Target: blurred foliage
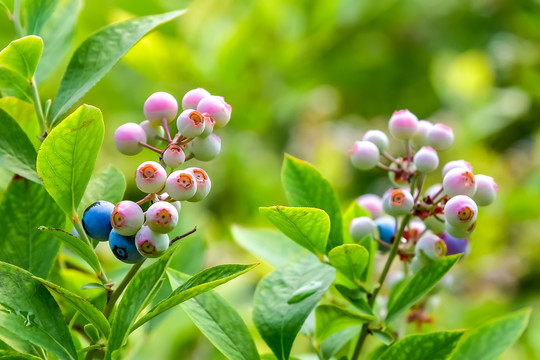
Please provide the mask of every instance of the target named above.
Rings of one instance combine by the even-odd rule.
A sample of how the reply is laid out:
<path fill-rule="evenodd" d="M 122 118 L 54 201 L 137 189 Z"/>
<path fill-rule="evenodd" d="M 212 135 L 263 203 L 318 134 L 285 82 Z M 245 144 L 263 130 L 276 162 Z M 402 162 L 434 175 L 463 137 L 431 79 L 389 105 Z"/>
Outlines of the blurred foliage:
<path fill-rule="evenodd" d="M 454 290 L 442 294 L 441 305 L 435 312 L 436 322 L 430 329 L 463 328 L 527 304 L 536 308 L 528 332 L 502 359 L 540 359 L 540 250 L 538 233 L 540 221 L 540 120 L 540 0 L 531 0 L 365 1 L 351 0 L 317 1 L 146 0 L 94 0 L 83 2 L 74 44 L 103 26 L 123 19 L 189 7 L 189 13 L 145 38 L 82 100 L 102 109 L 106 125 L 105 143 L 98 160 L 98 169 L 111 163 L 124 171 L 128 180 L 127 199 L 142 198 L 131 177 L 137 165 L 149 154 L 127 157 L 116 152 L 111 135 L 120 123 L 143 121 L 142 106 L 147 96 L 156 91 L 168 91 L 180 99 L 187 90 L 198 86 L 225 97 L 233 107 L 232 122 L 218 134 L 223 138 L 223 154 L 205 166 L 214 186 L 210 197 L 200 204 L 187 204 L 182 211 L 185 230 L 198 224 L 198 237 L 186 243 L 184 254 L 175 260 L 183 270 L 192 273 L 211 264 L 254 260 L 231 241 L 230 224 L 270 225 L 259 215 L 258 207 L 285 203 L 279 177 L 283 151 L 314 163 L 335 186 L 344 206 L 363 192 L 380 192 L 389 184 L 383 171 L 357 172 L 349 165 L 345 150 L 369 128 L 386 129 L 386 122 L 393 110 L 407 107 L 421 118 L 453 125 L 457 141 L 451 149 L 442 154 L 442 161 L 466 158 L 477 172 L 493 176 L 502 190 L 496 203 L 480 212 L 478 228 L 472 239 L 472 251 L 456 269 Z M 195 359 L 219 359 L 224 358 L 193 327 L 180 309 L 155 326 L 159 328 L 150 339 L 138 331 L 141 350 L 136 359 L 149 357 Z M 260 266 L 256 272 L 240 278 L 220 290 L 234 306 L 240 308 L 251 329 L 250 308 L 254 284 L 269 268 Z M 56 92 L 67 57 L 40 89 L 44 100 Z M 0 16 L 0 47 L 4 47 L 15 37 L 12 25 L 3 12 Z M 298 355 L 309 348 L 308 340 L 299 340 L 292 352 Z M 254 335 L 261 350 L 265 347 L 258 335 Z"/>

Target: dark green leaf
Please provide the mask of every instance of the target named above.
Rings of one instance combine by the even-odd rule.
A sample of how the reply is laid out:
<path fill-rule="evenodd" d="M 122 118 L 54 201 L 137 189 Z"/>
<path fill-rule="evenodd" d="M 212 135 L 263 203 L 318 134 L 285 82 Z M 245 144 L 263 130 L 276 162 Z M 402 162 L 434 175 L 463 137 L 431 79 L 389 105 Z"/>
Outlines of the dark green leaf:
<path fill-rule="evenodd" d="M 363 246 L 355 244 L 344 244 L 334 248 L 327 254 L 331 265 L 333 266 L 357 285 L 361 283 L 362 276 L 369 261 L 369 253 Z"/>
<path fill-rule="evenodd" d="M 308 254 L 306 250 L 292 241 L 280 232 L 274 229 L 260 228 L 248 228 L 237 225 L 232 225 L 232 232 L 234 240 L 242 247 L 273 266 L 277 268 L 282 266 L 291 261 L 299 258 Z"/>
<path fill-rule="evenodd" d="M 63 78 L 51 111 L 51 118 L 53 124 L 89 90 L 119 61 L 122 56 L 144 36 L 156 27 L 181 15 L 185 12 L 181 10 L 158 15 L 148 16 L 130 20 L 105 27 L 89 37 L 78 47 L 71 59 Z"/>
<path fill-rule="evenodd" d="M 284 360 L 289 358 L 293 342 L 305 321 L 335 277 L 335 269 L 318 261 L 316 257 L 311 254 L 303 258 L 278 268 L 260 281 L 256 289 L 254 299 L 253 320 L 260 334 L 279 360 Z M 293 304 L 288 304 L 289 299 L 299 288 L 313 281 L 321 281 L 322 285 L 318 292 L 310 296 L 299 303 Z"/>
<path fill-rule="evenodd" d="M 350 327 L 357 326 L 375 319 L 375 317 L 371 315 L 356 313 L 346 309 L 343 309 L 333 305 L 320 305 L 315 309 L 316 324 L 316 328 L 315 332 L 317 341 L 320 343 L 328 337 L 345 329 Z"/>
<path fill-rule="evenodd" d="M 101 311 L 100 311 L 91 303 L 87 300 L 53 283 L 35 276 L 34 278 L 42 283 L 47 289 L 56 294 L 66 302 L 70 304 L 84 317 L 91 323 L 108 339 L 110 328 L 109 323 Z"/>
<path fill-rule="evenodd" d="M 84 331 L 85 333 L 89 338 L 91 342 L 92 343 L 98 343 L 101 337 L 98 330 L 92 323 L 89 323 L 84 326 Z M 107 324 L 108 326 L 108 321 Z"/>
<path fill-rule="evenodd" d="M 56 241 L 52 240 L 50 235 L 39 231 L 38 227 L 45 223 L 60 227 L 65 225 L 66 217 L 42 186 L 21 178 L 14 178 L 6 191 L 0 204 L 0 227 L 4 241 L 0 249 L 0 260 L 16 265 L 31 272 L 36 275 L 44 277 L 48 275 L 58 253 L 60 246 Z"/>
<path fill-rule="evenodd" d="M 322 210 L 314 208 L 274 206 L 272 207 L 261 207 L 259 212 L 264 216 L 283 233 L 298 244 L 316 255 L 321 256 L 326 252 L 326 246 L 330 229 L 330 221 L 328 215 Z"/>
<path fill-rule="evenodd" d="M 388 309 L 388 313 L 386 318 L 386 322 L 390 322 L 402 312 L 406 310 L 419 300 L 424 295 L 432 289 L 452 267 L 459 259 L 461 255 L 455 255 L 446 257 L 436 260 L 420 269 L 401 290 L 396 296 L 395 300 Z"/>
<path fill-rule="evenodd" d="M 23 17 L 23 22 L 25 26 L 27 34 L 40 34 L 42 28 L 45 23 L 53 12 L 59 0 L 21 0 L 21 10 Z"/>
<path fill-rule="evenodd" d="M 408 336 L 396 342 L 387 349 L 378 359 L 379 360 L 445 360 L 450 354 L 463 334 L 463 331 L 443 331 L 425 334 Z M 464 360 L 465 358 L 460 358 Z"/>
<path fill-rule="evenodd" d="M 256 346 L 246 325 L 236 310 L 214 291 L 209 291 L 182 303 L 181 306 L 194 323 L 209 340 L 229 359 L 250 360 L 257 360 L 259 357 Z M 175 278 L 176 281 L 182 283 L 189 280 L 190 276 L 170 269 L 168 270 L 169 276 Z"/>
<path fill-rule="evenodd" d="M 257 264 L 245 265 L 229 264 L 227 265 L 220 265 L 209 268 L 202 271 L 191 278 L 178 288 L 174 290 L 172 294 L 166 299 L 159 303 L 140 319 L 134 325 L 131 330 L 132 331 L 159 314 L 197 295 L 208 291 L 237 277 L 253 269 Z"/>
<path fill-rule="evenodd" d="M 77 217 L 76 210 L 82 198 L 91 175 L 104 135 L 104 126 L 101 111 L 93 106 L 82 105 L 49 134 L 43 143 L 37 157 L 37 170 L 48 192 L 68 215 Z"/>
<path fill-rule="evenodd" d="M 32 144 L 17 122 L 1 109 L 0 112 L 0 166 L 7 168 L 23 177 L 41 184 L 41 181 L 36 171 L 36 152 Z"/>
<path fill-rule="evenodd" d="M 288 201 L 290 206 L 313 207 L 324 210 L 328 215 L 330 219 L 331 226 L 327 250 L 339 245 L 343 244 L 341 211 L 334 191 L 329 182 L 310 164 L 286 154 L 284 161 L 282 172 L 282 181 Z"/>
<path fill-rule="evenodd" d="M 111 165 L 110 165 L 93 175 L 92 176 L 86 188 L 86 190 L 77 211 L 81 218 L 87 207 L 97 201 L 104 200 L 116 204 L 122 200 L 126 187 L 126 182 L 123 173 Z"/>
<path fill-rule="evenodd" d="M 47 349 L 62 359 L 77 359 L 77 355 L 69 332 L 60 309 L 47 289 L 38 281 L 32 278 L 32 274 L 22 269 L 7 263 L 0 262 L 0 277 L 2 281 L 0 288 L 0 334 L 4 335 L 5 331 L 15 333 L 33 344 Z"/>
<path fill-rule="evenodd" d="M 0 66 L 4 67 L 16 73 L 26 79 L 30 80 L 33 76 L 37 66 L 43 50 L 43 42 L 41 38 L 36 36 L 28 36 L 13 41 L 4 49 L 0 53 Z"/>
<path fill-rule="evenodd" d="M 470 359 L 479 360 L 490 360 L 495 359 L 516 341 L 517 341 L 527 326 L 531 313 L 531 309 L 524 309 L 492 320 L 474 329 L 467 331 L 452 354 L 449 360 L 466 360 Z"/>
<path fill-rule="evenodd" d="M 14 351 L 4 350 L 0 350 L 0 360 L 40 360 L 40 358 L 36 356 L 26 354 L 18 353 Z"/>

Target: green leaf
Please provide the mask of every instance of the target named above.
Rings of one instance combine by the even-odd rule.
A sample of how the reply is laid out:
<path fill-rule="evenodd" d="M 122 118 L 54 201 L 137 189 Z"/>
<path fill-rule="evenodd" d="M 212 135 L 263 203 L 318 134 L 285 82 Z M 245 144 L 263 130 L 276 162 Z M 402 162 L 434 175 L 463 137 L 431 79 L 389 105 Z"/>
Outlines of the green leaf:
<path fill-rule="evenodd" d="M 175 251 L 179 247 L 176 246 L 161 257 L 158 261 L 138 272 L 133 278 L 127 287 L 112 319 L 111 324 L 111 329 L 107 351 L 105 355 L 105 360 L 115 359 L 119 357 L 120 350 L 123 346 L 128 336 L 131 327 L 142 310 L 157 288 Z"/>
<path fill-rule="evenodd" d="M 35 182 L 42 183 L 36 171 L 36 152 L 32 144 L 17 122 L 1 109 L 0 111 L 0 166 L 4 167 L 17 174 Z"/>
<path fill-rule="evenodd" d="M 40 360 L 41 358 L 31 355 L 19 353 L 14 351 L 6 350 L 0 350 L 0 360 Z"/>
<path fill-rule="evenodd" d="M 169 309 L 193 297 L 210 290 L 235 278 L 253 269 L 257 264 L 245 265 L 230 264 L 226 265 L 220 265 L 209 268 L 202 271 L 191 278 L 178 288 L 174 290 L 172 294 L 166 299 L 159 303 L 146 314 L 136 322 L 131 331 L 132 331 L 151 319 Z"/>
<path fill-rule="evenodd" d="M 362 276 L 369 261 L 369 253 L 363 246 L 355 244 L 344 244 L 334 248 L 328 253 L 329 263 L 357 285 L 361 283 Z"/>
<path fill-rule="evenodd" d="M 331 358 L 352 339 L 357 337 L 361 330 L 361 325 L 359 326 L 354 326 L 346 328 L 330 336 L 323 341 L 320 345 L 320 351 L 323 360 L 327 360 Z"/>
<path fill-rule="evenodd" d="M 531 314 L 531 309 L 524 309 L 492 320 L 474 329 L 467 331 L 452 354 L 449 360 L 466 360 L 470 359 L 479 360 L 490 360 L 495 359 L 514 343 L 518 340 L 521 335 L 526 328 Z"/>
<path fill-rule="evenodd" d="M 420 298 L 431 290 L 445 275 L 459 259 L 461 255 L 457 255 L 449 256 L 436 260 L 431 263 L 426 265 L 417 272 L 401 290 L 396 296 L 395 300 L 389 307 L 386 322 L 389 322 L 396 318 L 400 313 L 406 310 L 416 303 Z"/>
<path fill-rule="evenodd" d="M 364 314 L 373 315 L 373 312 L 367 300 L 367 296 L 366 292 L 359 288 L 355 289 L 350 289 L 343 285 L 339 284 L 334 284 L 336 290 L 358 310 Z"/>
<path fill-rule="evenodd" d="M 389 345 L 394 342 L 394 335 L 387 329 L 370 329 L 371 333 L 378 339 L 386 345 Z"/>
<path fill-rule="evenodd" d="M 349 227 L 351 222 L 354 218 L 367 216 L 371 218 L 369 211 L 362 207 L 358 205 L 357 201 L 353 201 L 344 213 L 343 216 L 343 238 L 345 244 L 351 244 L 356 242 L 350 237 Z"/>
<path fill-rule="evenodd" d="M 45 233 L 49 233 L 59 239 L 62 243 L 68 247 L 75 253 L 82 258 L 85 262 L 89 264 L 96 273 L 99 273 L 100 271 L 99 261 L 97 256 L 91 248 L 82 240 L 75 236 L 60 229 L 49 227 L 42 226 L 37 229 Z"/>
<path fill-rule="evenodd" d="M 51 118 L 53 124 L 74 104 L 85 94 L 119 61 L 121 57 L 143 37 L 154 28 L 179 16 L 186 11 L 180 10 L 158 15 L 148 16 L 130 20 L 105 27 L 89 37 L 80 45 L 73 55 L 61 83 L 51 111 Z"/>
<path fill-rule="evenodd" d="M 445 360 L 453 350 L 463 333 L 463 331 L 443 331 L 425 334 L 408 336 L 396 342 L 387 349 L 377 360 L 407 360 L 411 359 L 420 360 Z M 467 358 L 460 358 L 464 360 Z"/>
<path fill-rule="evenodd" d="M 262 337 L 279 360 L 284 360 L 289 358 L 292 345 L 303 324 L 322 296 L 334 280 L 335 274 L 335 269 L 317 260 L 312 254 L 276 269 L 260 281 L 257 286 L 254 297 L 253 321 Z M 298 289 L 313 281 L 321 282 L 322 286 L 316 293 L 295 304 L 288 304 L 289 300 Z"/>
<path fill-rule="evenodd" d="M 101 311 L 97 309 L 94 305 L 87 300 L 77 295 L 58 285 L 38 277 L 33 277 L 43 284 L 47 289 L 56 294 L 66 302 L 70 304 L 84 317 L 91 323 L 108 339 L 110 328 L 109 323 Z"/>
<path fill-rule="evenodd" d="M 4 49 L 0 53 L 0 65 L 16 73 L 26 79 L 30 80 L 33 76 L 37 66 L 43 50 L 43 42 L 41 38 L 37 36 L 28 36 L 13 41 Z"/>
<path fill-rule="evenodd" d="M 322 210 L 315 208 L 274 206 L 272 207 L 263 207 L 259 208 L 260 212 L 264 216 L 284 234 L 301 246 L 318 256 L 323 255 L 326 251 L 326 246 L 330 229 L 330 220 L 327 214 Z"/>
<path fill-rule="evenodd" d="M 27 34 L 40 34 L 42 27 L 52 14 L 59 0 L 21 0 L 21 7 L 22 19 L 26 29 Z"/>
<path fill-rule="evenodd" d="M 37 157 L 37 167 L 38 173 L 42 179 L 46 189 L 64 211 L 71 216 L 76 216 L 76 210 L 82 198 L 94 167 L 98 152 L 102 143 L 104 134 L 104 126 L 101 111 L 94 107 L 87 105 L 82 105 L 49 134 L 43 143 Z"/>
<path fill-rule="evenodd" d="M 375 267 L 376 256 L 378 248 L 378 244 L 371 236 L 367 236 L 357 243 L 362 246 L 367 250 L 369 255 L 368 259 L 368 263 L 360 279 L 364 283 L 369 282 L 372 278 L 372 274 Z"/>
<path fill-rule="evenodd" d="M 34 104 L 30 93 L 31 86 L 29 81 L 20 75 L 13 71 L 5 67 L 0 65 L 0 91 L 2 92 L 2 96 L 13 96 L 31 104 Z"/>
<path fill-rule="evenodd" d="M 315 207 L 323 210 L 329 215 L 331 226 L 327 248 L 329 250 L 336 246 L 343 244 L 342 227 L 342 218 L 338 200 L 332 187 L 328 181 L 310 164 L 306 162 L 295 158 L 287 154 L 285 157 L 282 170 L 282 181 L 288 201 L 290 206 L 307 207 Z"/>
<path fill-rule="evenodd" d="M 320 343 L 330 336 L 347 328 L 360 325 L 375 319 L 375 316 L 357 313 L 346 309 L 343 309 L 333 305 L 320 305 L 315 309 L 316 327 L 315 332 L 317 341 Z"/>
<path fill-rule="evenodd" d="M 295 304 L 300 302 L 314 294 L 322 289 L 325 285 L 320 281 L 312 281 L 296 290 L 291 296 L 287 303 L 290 304 Z"/>
<path fill-rule="evenodd" d="M 199 295 L 181 304 L 182 308 L 194 323 L 209 340 L 229 359 L 250 360 L 257 360 L 259 357 L 256 346 L 246 325 L 236 310 L 214 291 L 210 291 Z M 168 271 L 169 276 L 181 283 L 189 280 L 190 276 L 170 269 Z"/>
<path fill-rule="evenodd" d="M 47 289 L 38 281 L 32 278 L 32 274 L 20 268 L 10 264 L 0 262 L 0 277 L 2 281 L 0 288 L 0 333 L 3 337 L 5 332 L 13 332 L 35 345 L 45 348 L 62 359 L 77 359 L 77 355 L 69 332 L 59 307 Z"/>
<path fill-rule="evenodd" d="M 87 186 L 83 197 L 78 207 L 78 213 L 81 218 L 86 208 L 97 201 L 103 200 L 108 201 L 114 204 L 120 202 L 123 198 L 126 187 L 126 181 L 123 173 L 113 166 L 109 165 L 92 176 Z"/>
<path fill-rule="evenodd" d="M 66 221 L 65 216 L 42 186 L 19 177 L 12 180 L 0 203 L 0 227 L 4 241 L 0 247 L 0 260 L 16 265 L 39 276 L 46 277 L 49 273 L 58 253 L 60 246 L 57 242 L 51 240 L 50 235 L 40 232 L 37 228 L 45 223 L 55 226 L 64 226 Z"/>
<path fill-rule="evenodd" d="M 271 265 L 277 268 L 282 266 L 291 261 L 299 258 L 308 254 L 306 250 L 292 241 L 276 229 L 258 228 L 249 228 L 237 225 L 233 225 L 231 229 L 234 240 L 242 247 L 261 259 L 267 262 Z"/>
<path fill-rule="evenodd" d="M 33 105 L 18 98 L 14 97 L 5 97 L 0 99 L 0 109 L 6 112 L 11 118 L 15 120 L 26 134 L 30 141 L 34 145 L 34 149 L 38 149 L 42 142 L 38 138 L 40 135 L 40 128 L 35 111 L 35 109 Z M 37 172 L 35 172 L 35 159 L 37 153 L 34 157 L 34 164 L 33 162 L 34 171 L 37 178 Z"/>

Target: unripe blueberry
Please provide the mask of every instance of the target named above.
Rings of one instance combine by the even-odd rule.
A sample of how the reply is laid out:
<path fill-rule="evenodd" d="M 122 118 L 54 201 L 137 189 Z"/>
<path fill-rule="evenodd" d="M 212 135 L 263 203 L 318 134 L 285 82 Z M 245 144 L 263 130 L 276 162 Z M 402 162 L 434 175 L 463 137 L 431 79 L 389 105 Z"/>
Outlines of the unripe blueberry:
<path fill-rule="evenodd" d="M 426 226 L 424 222 L 417 218 L 414 218 L 414 219 L 410 221 L 408 228 L 409 241 L 416 243 L 417 241 L 424 232 L 426 230 Z"/>
<path fill-rule="evenodd" d="M 433 233 L 438 234 L 443 233 L 445 230 L 445 224 L 444 220 L 445 220 L 444 214 L 437 214 L 438 219 L 439 218 L 443 220 L 442 221 L 438 220 L 435 216 L 430 216 L 425 219 L 424 220 L 424 225 L 425 223 L 427 229 L 431 230 Z"/>
<path fill-rule="evenodd" d="M 394 237 L 396 233 L 396 222 L 394 218 L 390 217 L 381 217 L 374 220 L 379 232 L 379 239 L 384 242 L 388 244 L 392 244 L 392 237 Z"/>
<path fill-rule="evenodd" d="M 135 155 L 141 152 L 143 148 L 139 143 L 140 142 L 145 143 L 147 140 L 145 130 L 138 124 L 129 122 L 122 125 L 117 128 L 114 135 L 114 140 L 116 147 L 121 154 L 130 155 Z"/>
<path fill-rule="evenodd" d="M 414 156 L 413 162 L 416 167 L 420 172 L 427 173 L 436 170 L 439 164 L 439 158 L 436 151 L 430 147 L 422 147 Z"/>
<path fill-rule="evenodd" d="M 362 170 L 366 170 L 374 168 L 378 164 L 380 156 L 379 150 L 377 146 L 373 143 L 368 141 L 356 141 L 353 146 L 353 148 L 348 151 L 352 163 L 355 168 Z"/>
<path fill-rule="evenodd" d="M 193 138 L 201 135 L 205 127 L 205 123 L 203 115 L 199 112 L 195 110 L 189 109 L 183 111 L 179 116 L 177 120 L 177 128 L 180 133 L 185 137 L 189 138 Z"/>
<path fill-rule="evenodd" d="M 161 141 L 162 140 L 158 138 L 160 137 L 164 137 L 165 133 L 164 128 L 160 125 L 154 125 L 147 120 L 144 121 L 140 123 L 141 128 L 142 127 L 146 134 L 146 143 L 152 146 L 157 146 Z"/>
<path fill-rule="evenodd" d="M 191 151 L 196 159 L 203 161 L 209 161 L 215 158 L 219 153 L 221 149 L 221 139 L 216 134 L 212 133 L 207 137 L 197 137 L 187 144 L 190 151 Z"/>
<path fill-rule="evenodd" d="M 467 227 L 456 226 L 452 224 L 447 221 L 445 221 L 445 230 L 452 236 L 458 238 L 469 238 L 476 226 L 476 221 L 475 221 Z"/>
<path fill-rule="evenodd" d="M 163 189 L 167 176 L 166 170 L 158 163 L 154 161 L 146 161 L 141 164 L 137 169 L 135 178 L 137 187 L 142 191 L 149 194 L 152 193 L 156 193 Z"/>
<path fill-rule="evenodd" d="M 168 233 L 174 229 L 178 222 L 178 212 L 176 208 L 170 203 L 164 201 L 160 201 L 151 205 L 148 209 L 146 213 L 146 225 L 154 232 L 163 234 Z"/>
<path fill-rule="evenodd" d="M 377 226 L 371 218 L 367 217 L 360 217 L 352 219 L 349 228 L 349 232 L 353 240 L 357 242 L 362 240 L 367 235 L 376 236 Z"/>
<path fill-rule="evenodd" d="M 356 199 L 356 202 L 361 206 L 368 210 L 370 213 L 372 218 L 375 219 L 380 217 L 383 215 L 382 202 L 381 198 L 377 195 L 373 194 L 364 194 Z"/>
<path fill-rule="evenodd" d="M 404 140 L 411 139 L 417 130 L 418 124 L 418 118 L 412 113 L 408 110 L 400 110 L 394 112 L 389 121 L 389 131 L 395 138 Z"/>
<path fill-rule="evenodd" d="M 427 197 L 431 198 L 431 200 L 435 200 L 435 199 L 440 197 L 444 192 L 443 193 L 443 188 L 442 184 L 435 184 L 431 186 L 424 192 L 424 196 Z"/>
<path fill-rule="evenodd" d="M 211 182 L 209 177 L 203 169 L 195 167 L 191 167 L 186 169 L 185 170 L 193 174 L 197 183 L 197 189 L 195 195 L 187 201 L 194 202 L 204 200 L 210 191 L 211 187 Z"/>
<path fill-rule="evenodd" d="M 418 123 L 416 132 L 414 134 L 411 139 L 411 142 L 414 147 L 419 148 L 427 145 L 427 133 L 429 130 L 433 125 L 431 122 L 424 120 L 420 120 Z"/>
<path fill-rule="evenodd" d="M 447 232 L 440 235 L 441 239 L 445 242 L 447 250 L 447 255 L 464 254 L 468 252 L 469 242 L 468 238 L 457 238 L 451 235 Z"/>
<path fill-rule="evenodd" d="M 156 92 L 148 97 L 144 104 L 144 113 L 147 120 L 156 125 L 161 124 L 164 117 L 169 123 L 175 119 L 178 112 L 178 104 L 176 100 L 172 95 L 165 92 Z"/>
<path fill-rule="evenodd" d="M 112 229 L 110 219 L 115 205 L 107 201 L 98 201 L 89 206 L 84 212 L 82 220 L 82 225 L 86 233 L 92 238 L 98 241 L 107 241 L 109 238 L 109 234 Z"/>
<path fill-rule="evenodd" d="M 210 95 L 203 98 L 199 103 L 197 107 L 197 111 L 201 113 L 208 113 L 215 121 L 215 129 L 219 129 L 224 127 L 229 121 L 231 116 L 232 108 L 229 104 L 226 103 L 223 97 L 219 96 L 214 96 Z"/>
<path fill-rule="evenodd" d="M 445 164 L 442 170 L 442 177 L 444 178 L 449 171 L 456 168 L 462 168 L 467 170 L 472 173 L 473 171 L 472 167 L 469 162 L 468 162 L 464 160 L 455 160 L 449 162 Z"/>
<path fill-rule="evenodd" d="M 387 149 L 389 145 L 389 140 L 386 134 L 383 132 L 379 130 L 368 130 L 364 135 L 362 139 L 363 141 L 367 141 L 371 142 L 376 145 L 379 150 L 381 153 L 387 150 Z"/>
<path fill-rule="evenodd" d="M 177 212 L 180 213 L 181 209 L 181 202 L 179 201 L 171 201 L 169 200 L 173 198 L 170 198 L 168 193 L 164 192 L 160 194 L 158 198 L 162 201 L 167 201 L 176 208 Z"/>
<path fill-rule="evenodd" d="M 144 215 L 142 209 L 136 202 L 125 200 L 116 204 L 111 215 L 111 225 L 119 234 L 127 236 L 133 235 L 140 229 L 144 222 Z"/>
<path fill-rule="evenodd" d="M 165 190 L 169 195 L 172 199 L 179 201 L 187 200 L 192 198 L 196 194 L 197 188 L 197 184 L 196 180 L 194 176 L 191 172 L 184 170 L 178 170 L 171 173 L 167 179 L 165 187 Z"/>
<path fill-rule="evenodd" d="M 439 151 L 448 149 L 452 144 L 454 140 L 454 135 L 452 130 L 450 127 L 440 123 L 437 123 L 431 127 L 428 131 L 426 136 L 427 144 L 435 149 Z"/>
<path fill-rule="evenodd" d="M 445 192 L 448 196 L 453 197 L 457 195 L 462 195 L 473 196 L 476 191 L 476 181 L 474 175 L 469 171 L 462 168 L 456 168 L 451 170 L 447 173 L 443 179 L 443 187 Z"/>
<path fill-rule="evenodd" d="M 470 197 L 463 195 L 459 195 L 451 198 L 446 204 L 444 209 L 446 222 L 447 222 L 456 227 L 465 228 L 469 228 L 476 220 L 478 213 L 478 209 L 476 204 Z"/>
<path fill-rule="evenodd" d="M 186 93 L 182 99 L 182 106 L 183 110 L 191 109 L 196 110 L 199 103 L 204 97 L 212 95 L 208 92 L 208 91 L 202 88 L 197 88 L 191 90 Z"/>
<path fill-rule="evenodd" d="M 499 191 L 498 185 L 497 185 L 492 177 L 484 175 L 476 175 L 475 178 L 477 186 L 476 191 L 473 197 L 472 197 L 476 204 L 480 206 L 485 206 L 489 205 L 494 202 Z"/>
<path fill-rule="evenodd" d="M 185 159 L 185 154 L 183 150 L 180 146 L 176 145 L 171 145 L 163 152 L 162 159 L 165 165 L 173 169 L 178 167 L 184 163 Z"/>
<path fill-rule="evenodd" d="M 153 231 L 147 226 L 143 226 L 137 233 L 135 236 L 135 241 L 137 248 L 140 254 L 148 258 L 154 258 L 159 257 L 164 254 L 167 250 L 169 246 L 169 239 L 168 235 L 164 234 L 157 233 Z"/>
<path fill-rule="evenodd" d="M 203 115 L 205 124 L 203 132 L 200 135 L 200 137 L 207 137 L 211 134 L 212 134 L 215 124 L 215 120 L 208 114 L 206 113 L 201 114 Z"/>
<path fill-rule="evenodd" d="M 140 253 L 139 253 L 135 244 L 135 235 L 125 236 L 120 234 L 114 230 L 111 230 L 109 238 L 109 244 L 112 252 L 116 258 L 126 263 L 132 264 L 137 263 L 145 259 Z"/>
<path fill-rule="evenodd" d="M 432 233 L 428 232 L 421 237 L 418 241 L 415 248 L 415 257 L 421 257 L 422 253 L 430 259 L 435 260 L 441 257 L 445 256 L 447 251 L 445 242 L 441 238 L 437 236 Z"/>
<path fill-rule="evenodd" d="M 382 199 L 383 210 L 387 214 L 391 216 L 399 216 L 404 215 L 410 212 L 414 205 L 414 200 L 410 192 L 402 189 L 393 189 L 395 190 L 390 190 L 385 193 Z"/>

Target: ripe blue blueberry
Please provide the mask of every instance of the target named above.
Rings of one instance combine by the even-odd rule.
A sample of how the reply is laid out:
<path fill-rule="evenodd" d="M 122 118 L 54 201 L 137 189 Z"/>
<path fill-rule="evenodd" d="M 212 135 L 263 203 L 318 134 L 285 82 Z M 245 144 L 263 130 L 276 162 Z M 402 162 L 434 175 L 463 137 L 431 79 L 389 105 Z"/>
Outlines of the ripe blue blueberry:
<path fill-rule="evenodd" d="M 392 237 L 394 237 L 396 233 L 396 222 L 394 218 L 390 217 L 382 217 L 374 220 L 374 221 L 379 231 L 379 239 L 384 242 L 388 244 L 392 244 Z"/>
<path fill-rule="evenodd" d="M 116 258 L 126 263 L 132 264 L 137 263 L 144 260 L 144 256 L 139 253 L 135 244 L 135 236 L 125 236 L 118 233 L 114 230 L 111 230 L 109 237 L 109 245 L 112 251 Z"/>
<path fill-rule="evenodd" d="M 109 238 L 109 234 L 112 230 L 111 219 L 111 215 L 114 209 L 114 205 L 107 201 L 98 201 L 89 206 L 84 212 L 82 220 L 82 225 L 86 233 L 92 238 L 98 241 L 107 241 Z"/>
<path fill-rule="evenodd" d="M 353 148 L 349 150 L 349 155 L 352 163 L 355 168 L 362 170 L 368 170 L 374 168 L 378 164 L 380 156 L 379 149 L 375 144 L 369 141 L 356 141 L 353 146 Z"/>
<path fill-rule="evenodd" d="M 447 255 L 464 254 L 468 252 L 469 246 L 469 240 L 466 238 L 457 238 L 451 235 L 447 232 L 445 232 L 440 235 L 441 239 L 445 242 L 447 250 Z"/>

